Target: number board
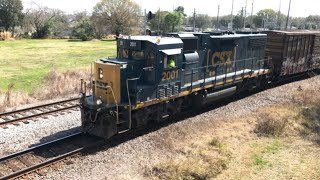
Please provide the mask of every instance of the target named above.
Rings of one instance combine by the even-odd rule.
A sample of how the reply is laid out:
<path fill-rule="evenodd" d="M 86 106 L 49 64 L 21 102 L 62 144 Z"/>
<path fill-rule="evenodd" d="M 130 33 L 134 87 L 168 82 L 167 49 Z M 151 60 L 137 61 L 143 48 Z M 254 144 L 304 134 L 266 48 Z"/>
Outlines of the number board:
<path fill-rule="evenodd" d="M 167 70 L 162 73 L 162 81 L 170 81 L 179 79 L 179 69 L 175 69 L 173 70 Z"/>
<path fill-rule="evenodd" d="M 141 49 L 141 41 L 128 40 L 126 43 L 126 47 L 129 49 L 136 50 L 140 51 Z"/>
<path fill-rule="evenodd" d="M 121 39 L 119 40 L 118 41 L 117 46 L 123 48 L 133 50 L 141 51 L 141 41 L 133 40 L 125 39 Z"/>
<path fill-rule="evenodd" d="M 122 39 L 118 39 L 117 43 L 118 47 L 125 47 L 124 40 Z"/>

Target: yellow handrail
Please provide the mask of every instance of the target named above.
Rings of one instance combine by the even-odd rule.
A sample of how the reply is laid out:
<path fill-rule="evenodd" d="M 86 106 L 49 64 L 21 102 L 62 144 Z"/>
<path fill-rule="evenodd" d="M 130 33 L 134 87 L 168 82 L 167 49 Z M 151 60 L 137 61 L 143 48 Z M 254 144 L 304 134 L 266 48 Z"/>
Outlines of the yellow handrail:
<path fill-rule="evenodd" d="M 129 129 L 131 129 L 132 125 L 132 117 L 131 114 L 132 116 L 131 111 L 131 101 L 130 97 L 129 88 L 128 81 L 130 80 L 134 80 L 138 78 L 133 78 L 131 79 L 126 79 L 126 83 L 127 93 L 129 105 Z"/>
<path fill-rule="evenodd" d="M 116 103 L 117 114 L 116 118 L 117 122 L 118 125 L 119 121 L 119 111 L 118 104 L 115 97 L 113 89 L 111 86 L 106 86 L 106 88 L 110 88 L 114 99 L 115 105 Z"/>

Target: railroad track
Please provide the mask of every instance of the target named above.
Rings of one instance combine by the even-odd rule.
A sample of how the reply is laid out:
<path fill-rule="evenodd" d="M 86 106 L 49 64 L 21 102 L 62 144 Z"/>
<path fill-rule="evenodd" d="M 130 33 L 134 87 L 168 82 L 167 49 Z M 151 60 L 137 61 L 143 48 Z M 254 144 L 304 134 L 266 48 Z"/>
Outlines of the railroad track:
<path fill-rule="evenodd" d="M 0 114 L 0 127 L 5 127 L 10 124 L 18 125 L 16 124 L 19 122 L 24 122 L 28 123 L 28 120 L 31 120 L 38 117 L 47 115 L 57 113 L 61 111 L 76 109 L 79 105 L 79 98 L 73 98 L 71 99 L 65 100 L 57 102 L 45 104 L 43 105 L 27 108 L 13 111 Z"/>
<path fill-rule="evenodd" d="M 100 143 L 106 142 L 101 138 L 96 137 L 83 134 L 79 132 L 44 144 L 38 145 L 20 152 L 14 153 L 4 157 L 0 158 L 0 179 L 9 179 L 21 177 L 24 178 L 30 173 L 36 173 L 41 176 L 46 173 L 41 171 L 44 167 L 51 166 L 56 163 L 65 160 L 78 154 L 86 149 L 96 146 Z"/>

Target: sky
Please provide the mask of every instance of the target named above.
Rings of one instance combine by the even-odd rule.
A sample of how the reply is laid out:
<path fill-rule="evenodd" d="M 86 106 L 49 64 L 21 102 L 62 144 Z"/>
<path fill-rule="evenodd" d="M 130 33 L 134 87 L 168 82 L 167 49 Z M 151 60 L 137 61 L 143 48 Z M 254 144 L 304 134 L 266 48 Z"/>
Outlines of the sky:
<path fill-rule="evenodd" d="M 185 8 L 185 13 L 188 15 L 192 15 L 195 7 L 196 13 L 201 14 L 207 14 L 211 16 L 217 16 L 218 10 L 218 5 L 220 5 L 220 15 L 224 15 L 231 14 L 232 0 L 165 0 L 132 0 L 137 2 L 140 6 L 148 12 L 149 11 L 155 12 L 159 9 L 164 10 L 171 11 L 178 6 L 181 5 Z M 48 7 L 53 8 L 60 9 L 68 13 L 72 13 L 76 11 L 85 11 L 83 10 L 91 11 L 95 4 L 101 0 L 22 0 L 24 7 L 29 8 L 33 6 L 32 1 L 39 5 Z M 282 13 L 286 15 L 288 11 L 289 3 L 290 0 L 238 0 L 234 0 L 234 7 L 233 14 L 237 14 L 245 5 L 247 1 L 247 13 L 251 15 L 252 3 L 253 1 L 253 13 L 255 13 L 262 9 L 270 8 L 278 11 L 280 7 Z M 320 9 L 319 11 L 320 4 L 320 0 L 292 0 L 291 7 L 290 16 L 299 17 L 305 17 L 309 15 L 320 15 Z"/>

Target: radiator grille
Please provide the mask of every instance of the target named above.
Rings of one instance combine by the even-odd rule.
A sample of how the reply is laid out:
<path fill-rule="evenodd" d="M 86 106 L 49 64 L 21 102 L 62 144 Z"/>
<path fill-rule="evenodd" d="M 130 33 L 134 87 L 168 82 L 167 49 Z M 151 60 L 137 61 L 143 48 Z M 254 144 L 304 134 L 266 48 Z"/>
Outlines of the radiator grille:
<path fill-rule="evenodd" d="M 159 86 L 158 91 L 158 98 L 162 98 L 174 96 L 179 94 L 180 92 L 180 82 L 176 83 L 173 83 L 162 85 Z"/>

